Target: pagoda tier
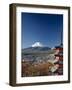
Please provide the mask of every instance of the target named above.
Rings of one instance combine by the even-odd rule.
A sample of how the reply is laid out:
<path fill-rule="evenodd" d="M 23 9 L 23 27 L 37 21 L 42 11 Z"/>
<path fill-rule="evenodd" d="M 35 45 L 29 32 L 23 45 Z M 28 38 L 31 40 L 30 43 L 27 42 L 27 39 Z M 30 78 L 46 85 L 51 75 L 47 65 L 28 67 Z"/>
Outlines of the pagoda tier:
<path fill-rule="evenodd" d="M 57 61 L 62 60 L 63 60 L 63 55 L 61 55 L 57 54 L 59 55 L 55 55 L 56 60 L 59 60 Z"/>
<path fill-rule="evenodd" d="M 63 62 L 64 61 L 58 61 L 53 64 L 59 64 L 60 65 L 61 64 L 62 66 Z"/>

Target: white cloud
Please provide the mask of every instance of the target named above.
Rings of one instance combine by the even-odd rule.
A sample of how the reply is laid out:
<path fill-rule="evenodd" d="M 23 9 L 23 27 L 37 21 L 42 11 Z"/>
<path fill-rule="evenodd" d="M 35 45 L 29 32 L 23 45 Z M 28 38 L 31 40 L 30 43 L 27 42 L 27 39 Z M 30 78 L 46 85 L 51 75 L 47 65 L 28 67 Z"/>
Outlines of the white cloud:
<path fill-rule="evenodd" d="M 34 47 L 42 47 L 43 46 L 40 42 L 36 42 L 31 46 Z"/>

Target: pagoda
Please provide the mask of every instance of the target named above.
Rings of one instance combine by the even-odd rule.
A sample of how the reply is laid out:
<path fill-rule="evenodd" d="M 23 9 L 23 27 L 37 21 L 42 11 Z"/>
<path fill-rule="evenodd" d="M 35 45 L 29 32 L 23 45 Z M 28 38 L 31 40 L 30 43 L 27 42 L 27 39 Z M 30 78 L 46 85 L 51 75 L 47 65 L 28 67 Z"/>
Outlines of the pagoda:
<path fill-rule="evenodd" d="M 55 53 L 55 60 L 56 60 L 58 61 L 54 64 L 56 65 L 56 64 L 60 66 L 58 68 L 54 73 L 58 75 L 63 75 L 63 50 L 62 37 L 62 32 L 61 34 L 61 41 L 60 45 L 55 47 L 56 52 Z"/>

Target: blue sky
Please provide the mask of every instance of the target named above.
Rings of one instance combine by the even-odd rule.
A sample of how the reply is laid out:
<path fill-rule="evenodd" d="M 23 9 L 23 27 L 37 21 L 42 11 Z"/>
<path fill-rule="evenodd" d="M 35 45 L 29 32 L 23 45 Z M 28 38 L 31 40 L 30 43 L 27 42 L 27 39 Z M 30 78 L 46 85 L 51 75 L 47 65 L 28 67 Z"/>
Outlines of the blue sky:
<path fill-rule="evenodd" d="M 21 16 L 21 22 L 22 20 L 21 24 L 22 22 L 21 30 L 22 28 L 21 35 L 21 44 L 22 48 L 32 47 L 30 46 L 36 42 L 40 42 L 44 46 L 52 47 L 51 48 L 60 44 L 61 33 L 63 30 L 63 15 L 51 14 L 46 14 L 32 13 L 22 13 Z"/>

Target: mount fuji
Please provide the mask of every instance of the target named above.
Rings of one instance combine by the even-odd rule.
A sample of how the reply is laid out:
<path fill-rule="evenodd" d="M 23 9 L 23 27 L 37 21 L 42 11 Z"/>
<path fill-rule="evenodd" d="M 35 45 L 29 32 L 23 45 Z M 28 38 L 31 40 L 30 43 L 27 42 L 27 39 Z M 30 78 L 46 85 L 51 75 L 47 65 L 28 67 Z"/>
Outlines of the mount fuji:
<path fill-rule="evenodd" d="M 22 49 L 22 52 L 25 53 L 40 53 L 50 51 L 52 49 L 50 47 L 46 47 L 42 44 L 39 42 L 35 42 L 35 43 L 31 45 L 33 46 L 26 48 Z"/>

